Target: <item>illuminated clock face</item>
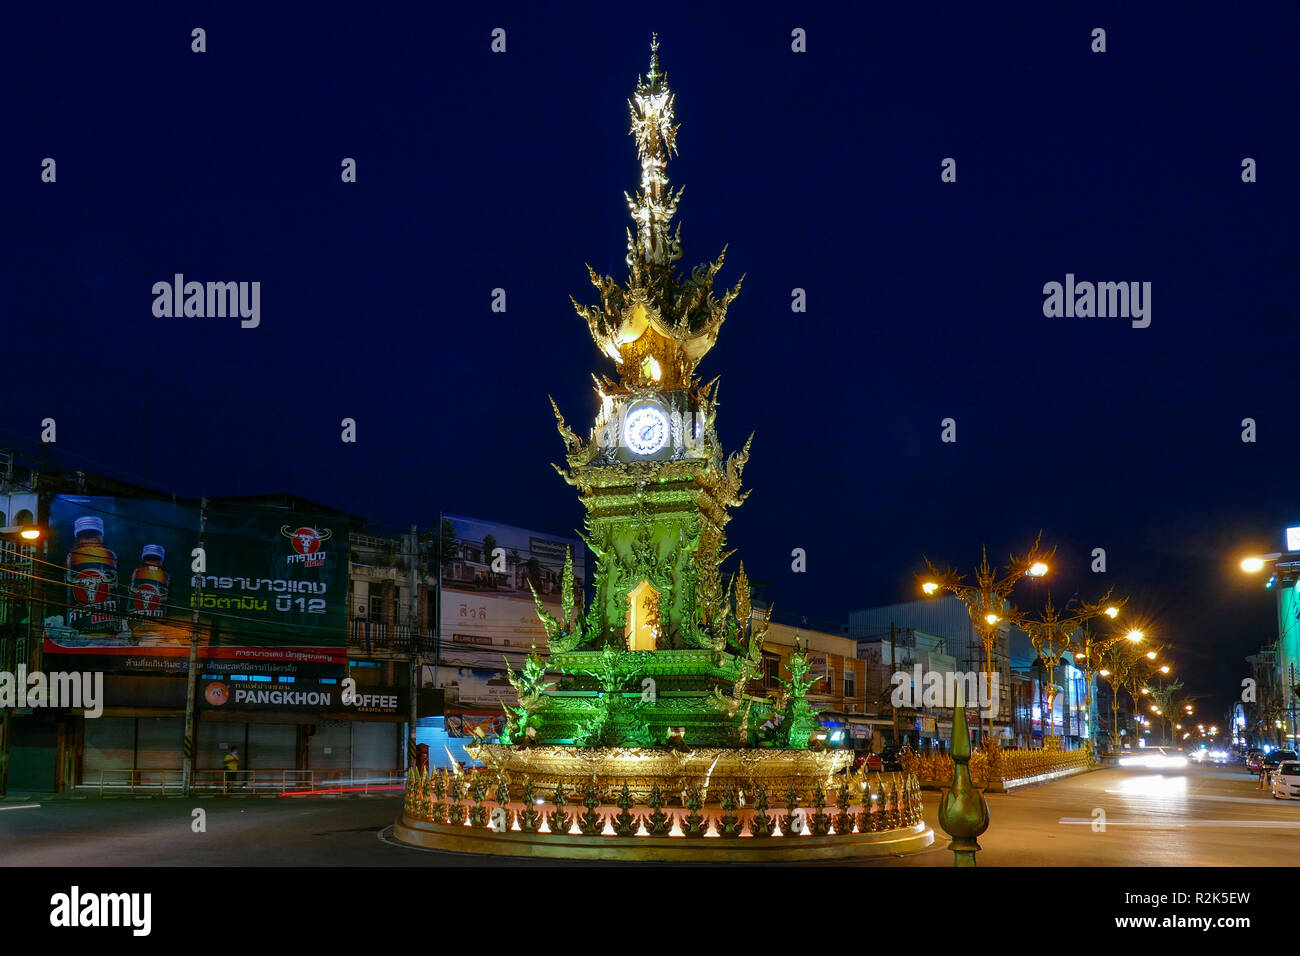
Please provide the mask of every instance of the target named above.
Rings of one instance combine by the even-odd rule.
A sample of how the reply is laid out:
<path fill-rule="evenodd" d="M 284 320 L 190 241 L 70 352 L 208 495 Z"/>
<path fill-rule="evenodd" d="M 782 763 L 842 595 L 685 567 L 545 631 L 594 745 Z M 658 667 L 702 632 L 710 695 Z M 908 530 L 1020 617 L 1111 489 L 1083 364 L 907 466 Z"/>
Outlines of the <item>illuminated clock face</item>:
<path fill-rule="evenodd" d="M 623 437 L 624 443 L 634 454 L 643 456 L 653 454 L 663 448 L 667 442 L 669 434 L 667 418 L 661 410 L 653 406 L 642 406 L 631 411 L 626 417 Z"/>

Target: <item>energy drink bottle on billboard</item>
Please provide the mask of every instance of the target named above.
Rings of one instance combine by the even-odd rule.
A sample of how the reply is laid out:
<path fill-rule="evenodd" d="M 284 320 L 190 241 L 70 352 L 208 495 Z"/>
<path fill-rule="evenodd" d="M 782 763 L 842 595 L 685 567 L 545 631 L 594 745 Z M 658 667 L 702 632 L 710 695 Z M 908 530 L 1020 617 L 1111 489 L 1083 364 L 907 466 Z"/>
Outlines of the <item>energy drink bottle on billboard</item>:
<path fill-rule="evenodd" d="M 161 545 L 147 543 L 142 550 L 141 563 L 134 572 L 128 591 L 128 609 L 131 616 L 157 620 L 165 616 L 165 607 L 169 591 L 170 575 L 164 570 L 165 550 Z"/>
<path fill-rule="evenodd" d="M 103 519 L 96 516 L 83 516 L 74 521 L 75 544 L 68 554 L 66 577 L 68 596 L 68 622 L 70 627 L 82 632 L 112 633 L 118 629 L 118 610 L 115 592 L 118 581 L 117 558 L 114 552 L 105 546 Z"/>

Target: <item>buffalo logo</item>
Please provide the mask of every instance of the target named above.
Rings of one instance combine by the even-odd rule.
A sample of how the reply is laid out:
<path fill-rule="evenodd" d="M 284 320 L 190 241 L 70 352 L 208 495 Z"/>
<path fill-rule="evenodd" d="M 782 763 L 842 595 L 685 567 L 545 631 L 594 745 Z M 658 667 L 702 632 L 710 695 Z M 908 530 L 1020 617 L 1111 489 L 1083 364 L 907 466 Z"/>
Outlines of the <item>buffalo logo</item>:
<path fill-rule="evenodd" d="M 143 614 L 154 614 L 160 610 L 162 595 L 157 585 L 152 584 L 136 585 L 131 589 L 132 609 Z"/>
<path fill-rule="evenodd" d="M 204 692 L 204 696 L 207 703 L 213 706 L 222 706 L 229 700 L 230 692 L 224 683 L 218 682 L 214 682 L 207 685 Z"/>
<path fill-rule="evenodd" d="M 109 595 L 110 582 L 108 577 L 102 572 L 95 569 L 76 573 L 72 583 L 73 589 L 77 600 L 84 605 L 97 605 L 105 601 Z"/>
<path fill-rule="evenodd" d="M 311 527 L 300 527 L 295 530 L 284 524 L 281 529 L 281 534 L 289 538 L 296 553 L 288 556 L 289 563 L 299 563 L 309 567 L 317 567 L 324 564 L 325 556 L 320 550 L 323 543 L 333 535 L 329 528 L 319 530 Z"/>

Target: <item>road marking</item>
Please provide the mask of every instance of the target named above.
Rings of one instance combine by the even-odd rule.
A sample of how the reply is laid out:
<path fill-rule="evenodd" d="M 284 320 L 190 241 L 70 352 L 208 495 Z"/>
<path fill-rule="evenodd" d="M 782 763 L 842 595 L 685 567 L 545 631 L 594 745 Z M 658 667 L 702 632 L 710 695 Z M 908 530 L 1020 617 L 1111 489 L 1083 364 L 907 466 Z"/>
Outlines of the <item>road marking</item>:
<path fill-rule="evenodd" d="M 1300 829 L 1300 820 L 1277 821 L 1263 820 L 1191 820 L 1180 822 L 1159 822 L 1147 820 L 1122 821 L 1107 818 L 1104 824 L 1106 828 L 1114 826 L 1125 826 L 1156 829 L 1173 828 L 1192 828 L 1227 827 Z M 1064 817 L 1057 820 L 1060 825 L 1100 825 L 1098 820 L 1091 818 L 1070 818 Z"/>
<path fill-rule="evenodd" d="M 40 808 L 41 804 L 31 804 L 27 805 L 20 805 L 0 807 L 0 810 L 13 810 L 35 808 Z"/>
<path fill-rule="evenodd" d="M 1239 797 L 1192 793 L 1179 794 L 1178 799 L 1197 799 L 1210 801 L 1244 803 L 1276 803 L 1272 797 Z M 1104 793 L 1131 797 L 1144 795 L 1134 790 L 1124 790 L 1106 789 Z"/>

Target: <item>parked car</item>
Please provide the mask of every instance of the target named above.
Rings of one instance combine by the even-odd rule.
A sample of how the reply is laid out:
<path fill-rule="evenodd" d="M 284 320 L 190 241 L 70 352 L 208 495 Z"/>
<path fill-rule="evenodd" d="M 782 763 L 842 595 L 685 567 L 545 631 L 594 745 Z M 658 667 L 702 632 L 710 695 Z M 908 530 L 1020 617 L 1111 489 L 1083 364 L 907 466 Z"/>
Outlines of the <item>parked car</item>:
<path fill-rule="evenodd" d="M 900 757 L 903 748 L 893 745 L 888 745 L 881 750 L 879 756 L 883 770 L 887 772 L 900 772 L 904 769 Z"/>
<path fill-rule="evenodd" d="M 1271 752 L 1263 758 L 1260 764 L 1260 772 L 1271 773 L 1279 767 L 1284 762 L 1300 760 L 1300 758 L 1294 750 L 1283 750 L 1279 749 Z"/>
<path fill-rule="evenodd" d="M 1281 762 L 1271 776 L 1271 791 L 1274 798 L 1279 799 L 1300 799 L 1300 762 L 1292 761 Z"/>
<path fill-rule="evenodd" d="M 868 752 L 864 757 L 862 763 L 862 769 L 871 772 L 880 772 L 883 768 L 883 762 L 879 754 L 872 752 Z"/>

